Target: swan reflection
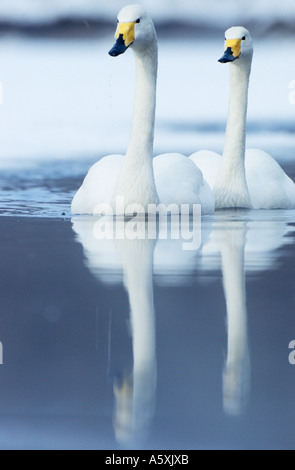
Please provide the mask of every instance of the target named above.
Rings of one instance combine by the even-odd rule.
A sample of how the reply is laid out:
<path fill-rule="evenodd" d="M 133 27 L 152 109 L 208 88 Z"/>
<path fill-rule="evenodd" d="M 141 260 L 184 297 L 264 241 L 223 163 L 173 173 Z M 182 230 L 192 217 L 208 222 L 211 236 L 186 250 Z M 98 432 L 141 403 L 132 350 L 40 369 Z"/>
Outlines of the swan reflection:
<path fill-rule="evenodd" d="M 135 445 L 148 435 L 154 417 L 157 377 L 157 368 L 154 296 L 153 288 L 154 284 L 169 286 L 191 284 L 193 280 L 216 280 L 216 272 L 221 273 L 225 301 L 227 350 L 223 370 L 223 408 L 225 413 L 232 415 L 240 415 L 245 409 L 250 389 L 250 356 L 248 336 L 246 290 L 246 276 L 276 267 L 279 257 L 279 248 L 291 240 L 289 236 L 293 229 L 283 216 L 278 216 L 269 211 L 267 215 L 244 211 L 220 211 L 212 218 L 208 217 L 202 220 L 201 233 L 202 242 L 198 250 L 190 251 L 183 250 L 183 240 L 148 238 L 146 221 L 140 220 L 124 222 L 117 226 L 111 218 L 109 230 L 117 231 L 113 239 L 101 239 L 99 218 L 83 216 L 73 218 L 72 222 L 77 241 L 83 245 L 85 265 L 99 281 L 112 286 L 123 282 L 129 301 L 133 358 L 132 373 L 123 372 L 123 380 L 114 382 L 114 430 L 117 441 L 125 447 Z M 132 233 L 133 228 L 137 235 L 133 240 L 125 236 L 127 222 Z M 183 297 L 184 308 L 187 300 Z"/>
<path fill-rule="evenodd" d="M 238 415 L 242 413 L 246 405 L 250 388 L 250 359 L 248 337 L 246 298 L 246 275 L 270 269 L 275 266 L 278 261 L 278 249 L 291 241 L 289 235 L 294 232 L 293 227 L 289 225 L 283 215 L 278 216 L 276 211 L 269 211 L 257 214 L 252 211 L 227 210 L 218 212 L 207 242 L 203 248 L 202 253 L 203 257 L 200 266 L 200 270 L 210 270 L 221 269 L 226 311 L 227 341 L 227 351 L 223 374 L 223 407 L 225 412 L 232 415 Z"/>
<path fill-rule="evenodd" d="M 129 301 L 133 357 L 133 366 L 132 373 L 123 372 L 123 378 L 121 382 L 115 379 L 114 388 L 114 430 L 117 441 L 126 446 L 144 438 L 149 429 L 154 410 L 156 382 L 155 313 L 153 295 L 153 259 L 156 240 L 147 238 L 147 225 L 144 220 L 135 222 L 109 218 L 104 218 L 105 228 L 109 233 L 113 230 L 113 239 L 102 239 L 100 229 L 101 219 L 92 217 L 84 218 L 73 218 L 73 228 L 84 248 L 88 268 L 101 280 L 106 283 L 111 284 L 122 281 L 127 292 Z M 131 239 L 126 237 L 126 227 L 130 230 L 136 232 L 137 238 Z"/>
<path fill-rule="evenodd" d="M 124 284 L 129 297 L 130 315 L 133 355 L 133 373 L 129 376 L 125 376 L 122 384 L 115 384 L 114 390 L 115 394 L 115 406 L 114 427 L 117 440 L 126 445 L 135 438 L 140 439 L 144 437 L 149 427 L 154 410 L 156 383 L 156 358 L 155 335 L 155 316 L 153 294 L 153 256 L 155 244 L 155 240 L 149 240 L 146 236 L 141 239 L 130 240 L 126 238 L 114 240 L 121 260 Z M 142 222 L 139 227 L 145 236 L 146 224 Z"/>
<path fill-rule="evenodd" d="M 104 217 L 105 229 L 108 233 L 109 238 L 101 236 L 100 216 L 75 216 L 72 220 L 72 228 L 76 235 L 77 241 L 81 243 L 83 247 L 85 263 L 87 267 L 100 282 L 111 285 L 120 284 L 123 280 L 122 254 L 121 256 L 118 242 L 123 239 L 127 242 L 132 240 L 125 234 L 132 232 L 132 226 L 139 242 L 143 237 L 147 239 L 147 230 L 155 234 L 154 243 L 153 269 L 155 282 L 160 285 L 172 286 L 185 283 L 186 279 L 194 275 L 200 259 L 203 244 L 207 241 L 211 231 L 212 220 L 210 218 L 204 227 L 199 224 L 197 228 L 199 244 L 192 250 L 183 249 L 188 240 L 182 238 L 182 234 L 190 231 L 183 228 L 184 224 L 190 224 L 190 220 L 182 220 L 182 230 L 176 232 L 180 237 L 172 237 L 176 231 L 175 226 L 180 223 L 172 218 L 168 220 L 168 229 L 164 219 L 150 220 L 147 228 L 146 221 L 138 219 L 134 221 L 130 220 L 123 225 L 121 218 Z M 154 222 L 155 228 L 150 227 Z M 128 230 L 125 229 L 128 223 Z"/>
<path fill-rule="evenodd" d="M 134 445 L 140 441 L 148 434 L 154 413 L 157 371 L 155 333 L 155 314 L 153 292 L 154 277 L 159 284 L 173 285 L 190 276 L 195 268 L 199 250 L 183 250 L 183 239 L 166 239 L 163 235 L 163 226 L 159 225 L 157 220 L 148 223 L 144 220 L 134 220 L 125 221 L 117 217 L 116 219 L 104 217 L 104 230 L 108 233 L 106 238 L 101 237 L 101 217 L 73 217 L 72 225 L 78 241 L 83 245 L 86 265 L 99 281 L 111 285 L 123 282 L 129 300 L 133 358 L 132 374 L 124 372 L 122 381 L 114 381 L 114 430 L 117 441 L 124 446 Z M 151 240 L 148 236 L 151 232 L 157 234 Z M 151 227 L 151 223 L 155 223 L 155 227 Z"/>
<path fill-rule="evenodd" d="M 223 400 L 224 410 L 231 414 L 239 414 L 242 410 L 246 401 L 249 388 L 250 372 L 247 326 L 246 294 L 245 289 L 244 255 L 247 227 L 246 222 L 228 222 L 222 229 L 222 236 L 219 242 L 221 257 L 221 264 L 223 284 L 226 305 L 227 317 L 227 355 L 223 373 Z"/>

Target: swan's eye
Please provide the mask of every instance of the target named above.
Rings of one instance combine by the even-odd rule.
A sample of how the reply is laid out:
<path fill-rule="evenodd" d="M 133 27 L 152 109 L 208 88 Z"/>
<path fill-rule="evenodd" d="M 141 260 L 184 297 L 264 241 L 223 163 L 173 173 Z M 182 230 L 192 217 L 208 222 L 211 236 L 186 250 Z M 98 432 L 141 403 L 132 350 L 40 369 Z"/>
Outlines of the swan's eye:
<path fill-rule="evenodd" d="M 140 23 L 140 18 L 136 20 L 136 23 Z"/>
<path fill-rule="evenodd" d="M 246 36 L 244 36 L 243 35 L 242 40 L 246 40 Z"/>

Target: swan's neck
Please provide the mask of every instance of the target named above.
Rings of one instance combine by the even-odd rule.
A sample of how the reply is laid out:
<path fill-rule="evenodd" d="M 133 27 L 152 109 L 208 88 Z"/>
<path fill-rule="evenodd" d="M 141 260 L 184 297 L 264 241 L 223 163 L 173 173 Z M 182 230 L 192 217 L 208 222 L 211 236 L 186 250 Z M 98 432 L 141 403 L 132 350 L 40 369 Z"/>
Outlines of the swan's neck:
<path fill-rule="evenodd" d="M 134 108 L 131 135 L 122 172 L 119 179 L 116 195 L 124 197 L 125 209 L 128 204 L 140 204 L 146 208 L 148 204 L 156 203 L 158 199 L 154 180 L 153 165 L 152 161 L 153 151 L 156 99 L 157 67 L 158 57 L 157 41 L 155 37 L 154 44 L 150 47 L 148 52 L 138 51 L 134 51 L 136 67 L 136 74 Z"/>
<path fill-rule="evenodd" d="M 135 93 L 133 117 L 131 135 L 125 160 L 134 164 L 138 161 L 136 157 L 137 153 L 140 153 L 142 162 L 147 162 L 150 166 L 153 150 L 154 131 L 155 119 L 156 96 L 157 70 L 157 44 L 146 54 L 135 53 L 136 71 Z"/>
<path fill-rule="evenodd" d="M 247 116 L 248 90 L 251 67 L 251 59 L 237 59 L 241 62 L 230 64 L 230 93 L 228 117 L 225 138 L 223 155 L 221 167 L 214 187 L 217 208 L 226 207 L 251 207 L 250 199 L 246 180 L 245 167 L 246 120 Z"/>

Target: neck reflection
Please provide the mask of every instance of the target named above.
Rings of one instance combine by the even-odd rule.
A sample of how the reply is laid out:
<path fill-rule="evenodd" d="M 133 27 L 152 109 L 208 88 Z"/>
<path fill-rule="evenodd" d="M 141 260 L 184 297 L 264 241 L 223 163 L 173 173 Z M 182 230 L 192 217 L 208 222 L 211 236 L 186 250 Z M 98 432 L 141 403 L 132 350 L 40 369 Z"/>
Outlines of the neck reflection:
<path fill-rule="evenodd" d="M 221 263 L 223 279 L 223 286 L 226 304 L 227 318 L 227 355 L 223 373 L 223 404 L 225 412 L 232 414 L 240 414 L 244 408 L 248 394 L 250 377 L 250 368 L 248 344 L 247 319 L 245 277 L 244 256 L 247 227 L 246 222 L 236 221 L 227 223 L 223 231 L 222 237 L 219 242 L 221 255 Z"/>
<path fill-rule="evenodd" d="M 119 442 L 125 445 L 139 441 L 146 437 L 153 417 L 155 405 L 156 377 L 155 315 L 153 292 L 153 257 L 155 245 L 155 240 L 149 240 L 146 235 L 147 226 L 144 222 L 134 222 L 137 231 L 142 231 L 142 239 L 130 240 L 126 238 L 115 240 L 115 244 L 121 260 L 123 272 L 123 281 L 129 298 L 133 359 L 133 369 L 131 374 L 125 376 L 121 385 L 115 384 L 114 389 L 115 398 L 114 427 L 116 437 Z"/>

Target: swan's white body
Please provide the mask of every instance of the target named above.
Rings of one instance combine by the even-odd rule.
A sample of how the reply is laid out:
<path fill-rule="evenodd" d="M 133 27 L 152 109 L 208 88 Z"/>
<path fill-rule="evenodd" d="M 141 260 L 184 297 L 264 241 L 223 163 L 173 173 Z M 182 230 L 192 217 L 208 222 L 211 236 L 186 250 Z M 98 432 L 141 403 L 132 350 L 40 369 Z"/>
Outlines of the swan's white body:
<path fill-rule="evenodd" d="M 214 210 L 214 200 L 213 193 L 208 183 L 204 180 L 201 172 L 195 165 L 191 165 L 191 162 L 189 158 L 177 153 L 171 154 L 166 154 L 159 155 L 153 159 L 153 169 L 155 176 L 156 189 L 158 197 L 157 201 L 168 206 L 173 203 L 179 206 L 182 204 L 201 204 L 202 214 L 211 214 Z M 104 157 L 93 165 L 88 172 L 81 186 L 75 195 L 73 200 L 71 209 L 73 214 L 91 214 L 96 213 L 100 206 L 104 204 L 114 206 L 114 195 L 117 188 L 117 184 L 124 168 L 125 155 L 110 155 Z M 132 204 L 129 199 L 125 199 L 125 206 Z M 135 201 L 140 201 L 143 206 L 142 200 L 138 195 Z M 119 191 L 117 195 L 122 195 L 127 194 Z M 147 204 L 153 204 L 150 200 Z"/>
<path fill-rule="evenodd" d="M 215 208 L 213 192 L 207 182 L 204 180 L 202 172 L 193 164 L 189 158 L 180 154 L 175 153 L 167 154 L 158 155 L 153 160 L 156 185 L 160 202 L 167 206 L 174 203 L 178 206 L 182 204 L 200 204 L 201 208 L 202 214 L 209 214 L 213 213 Z"/>
<path fill-rule="evenodd" d="M 156 33 L 151 19 L 144 11 L 140 5 L 129 5 L 121 10 L 118 16 L 117 44 L 119 40 L 120 51 L 110 51 L 111 55 L 117 55 L 123 52 L 130 45 L 134 52 L 136 67 L 136 80 L 134 110 L 131 135 L 126 155 L 109 155 L 92 166 L 86 176 L 82 185 L 73 199 L 71 208 L 73 214 L 90 214 L 98 212 L 97 208 L 102 204 L 111 204 L 115 214 L 118 210 L 116 202 L 117 198 L 124 199 L 124 214 L 136 211 L 139 203 L 148 213 L 148 205 L 160 202 L 167 204 L 202 204 L 202 213 L 212 213 L 214 209 L 214 199 L 212 191 L 207 183 L 203 179 L 202 174 L 189 158 L 179 154 L 165 154 L 157 156 L 153 161 L 153 150 L 156 98 L 156 93 L 158 50 Z M 132 41 L 129 45 L 128 34 L 132 34 Z"/>
<path fill-rule="evenodd" d="M 267 153 L 258 149 L 247 149 L 245 153 L 245 173 L 251 206 L 240 205 L 239 199 L 226 189 L 224 191 L 224 198 L 221 193 L 219 200 L 215 201 L 216 208 L 243 207 L 250 207 L 254 209 L 291 209 L 295 208 L 295 188 L 294 183 L 290 177 L 286 174 L 276 160 Z M 197 152 L 190 157 L 202 172 L 211 189 L 213 190 L 222 164 L 222 156 L 214 152 L 204 150 L 204 151 Z M 222 201 L 227 199 L 228 203 L 223 205 Z"/>
<path fill-rule="evenodd" d="M 242 27 L 233 27 L 226 31 L 226 50 L 227 56 L 222 62 L 231 61 L 230 68 L 230 96 L 228 117 L 223 156 L 213 152 L 203 151 L 197 152 L 190 157 L 202 172 L 214 193 L 216 209 L 227 208 L 280 209 L 295 208 L 295 186 L 293 182 L 286 174 L 277 162 L 268 154 L 261 150 L 253 149 L 245 150 L 248 90 L 253 51 L 252 40 L 248 31 Z M 229 46 L 240 50 L 236 57 Z"/>

